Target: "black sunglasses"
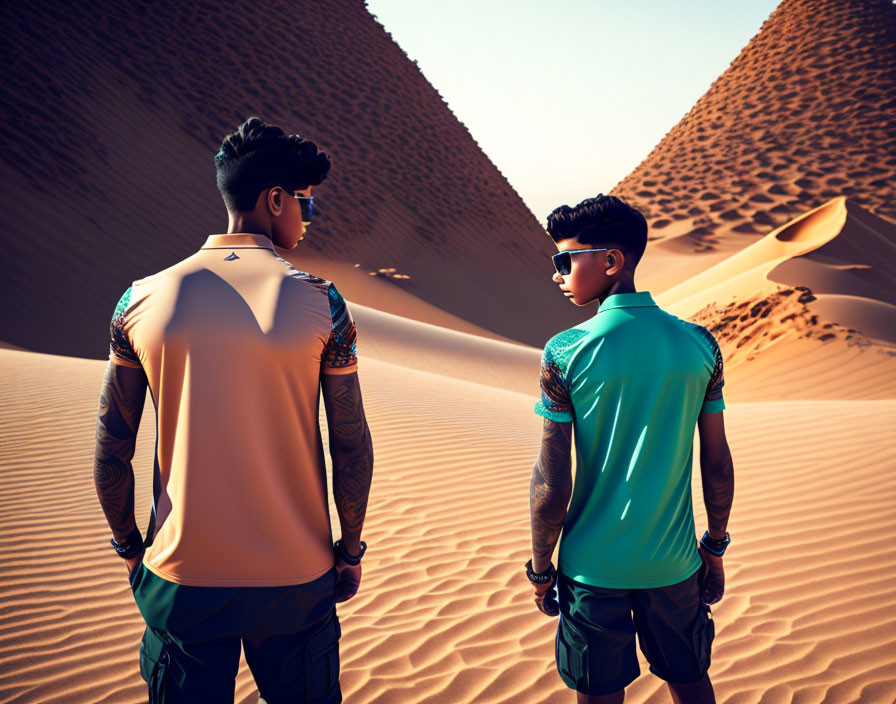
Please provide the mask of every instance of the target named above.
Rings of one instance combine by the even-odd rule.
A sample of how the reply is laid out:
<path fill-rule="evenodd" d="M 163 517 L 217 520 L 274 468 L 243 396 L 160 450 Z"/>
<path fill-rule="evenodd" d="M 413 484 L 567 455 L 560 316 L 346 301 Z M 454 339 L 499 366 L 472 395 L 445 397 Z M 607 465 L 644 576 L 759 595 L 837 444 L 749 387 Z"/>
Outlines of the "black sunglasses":
<path fill-rule="evenodd" d="M 562 276 L 569 275 L 571 271 L 572 261 L 571 255 L 579 253 L 587 252 L 608 251 L 607 247 L 597 249 L 575 249 L 562 251 L 552 255 L 552 259 L 556 273 Z"/>
<path fill-rule="evenodd" d="M 301 213 L 301 217 L 304 224 L 309 224 L 311 220 L 313 211 L 313 196 L 306 196 L 298 192 L 291 193 L 282 187 L 278 187 L 287 194 L 299 201 Z"/>
<path fill-rule="evenodd" d="M 301 213 L 301 217 L 304 224 L 309 224 L 311 220 L 313 211 L 313 196 L 305 196 L 295 192 L 292 197 L 299 201 Z"/>

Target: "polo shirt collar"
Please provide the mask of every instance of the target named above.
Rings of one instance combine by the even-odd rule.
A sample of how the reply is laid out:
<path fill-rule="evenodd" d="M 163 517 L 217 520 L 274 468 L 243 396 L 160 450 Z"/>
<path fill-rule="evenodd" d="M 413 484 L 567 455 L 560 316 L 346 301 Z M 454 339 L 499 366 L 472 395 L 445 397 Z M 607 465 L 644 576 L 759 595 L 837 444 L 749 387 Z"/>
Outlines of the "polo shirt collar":
<path fill-rule="evenodd" d="M 640 291 L 638 292 L 613 294 L 609 296 L 600 304 L 598 314 L 610 309 L 619 308 L 652 307 L 657 306 L 649 291 Z"/>
<path fill-rule="evenodd" d="M 223 249 L 242 248 L 263 248 L 274 250 L 273 242 L 266 236 L 257 234 L 243 233 L 232 233 L 228 234 L 214 234 L 209 236 L 201 249 L 214 249 L 219 248 Z"/>

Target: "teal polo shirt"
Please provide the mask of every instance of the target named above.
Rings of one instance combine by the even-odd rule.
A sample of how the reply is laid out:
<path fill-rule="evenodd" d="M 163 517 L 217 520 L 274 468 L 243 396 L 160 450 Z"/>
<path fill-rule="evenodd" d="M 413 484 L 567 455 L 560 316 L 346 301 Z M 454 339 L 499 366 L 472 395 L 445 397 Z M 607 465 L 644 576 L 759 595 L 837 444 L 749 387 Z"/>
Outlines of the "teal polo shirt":
<path fill-rule="evenodd" d="M 541 398 L 534 411 L 547 419 L 575 424 L 576 478 L 560 542 L 559 571 L 574 580 L 593 586 L 625 589 L 661 587 L 689 578 L 701 565 L 695 533 L 691 489 L 693 441 L 698 415 L 723 411 L 723 359 L 717 342 L 706 328 L 675 317 L 659 308 L 648 291 L 608 295 L 594 317 L 551 338 L 545 347 L 541 367 Z"/>

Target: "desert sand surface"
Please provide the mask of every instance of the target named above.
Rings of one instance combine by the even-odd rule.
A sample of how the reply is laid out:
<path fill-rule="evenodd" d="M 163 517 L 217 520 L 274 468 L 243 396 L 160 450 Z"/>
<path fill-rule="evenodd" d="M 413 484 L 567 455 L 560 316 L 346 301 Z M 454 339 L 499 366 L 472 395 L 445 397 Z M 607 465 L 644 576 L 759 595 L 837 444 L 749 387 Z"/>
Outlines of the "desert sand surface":
<path fill-rule="evenodd" d="M 361 593 L 342 607 L 342 684 L 347 702 L 570 702 L 572 696 L 554 673 L 552 637 L 556 624 L 535 610 L 522 568 L 529 552 L 528 480 L 539 443 L 540 421 L 531 411 L 535 397 L 362 357 L 360 370 L 376 453 L 375 477 L 364 535 L 369 544 Z M 727 558 L 727 593 L 714 610 L 717 632 L 711 672 L 721 702 L 891 702 L 896 694 L 891 668 L 896 656 L 892 635 L 896 595 L 890 587 L 896 566 L 896 550 L 883 537 L 896 531 L 896 475 L 892 450 L 896 399 L 731 403 L 726 412 L 728 434 L 737 469 L 737 492 L 730 525 L 735 540 Z M 146 693 L 136 665 L 142 621 L 131 596 L 124 565 L 107 549 L 108 529 L 93 488 L 92 457 L 97 395 L 105 362 L 0 349 L 0 585 L 5 603 L 0 628 L 0 702 L 142 702 Z M 153 409 L 147 402 L 135 459 L 138 522 L 144 529 L 151 499 Z M 666 690 L 641 661 L 643 675 L 628 689 L 628 702 L 666 702 Z M 244 660 L 237 680 L 237 702 L 256 702 L 257 694 Z M 693 485 L 697 525 L 705 524 L 698 471 Z"/>
<path fill-rule="evenodd" d="M 277 250 L 283 256 L 297 268 L 333 282 L 338 282 L 338 288 L 347 300 L 363 301 L 365 306 L 403 318 L 495 340 L 515 342 L 511 339 L 497 334 L 486 328 L 475 325 L 462 318 L 430 304 L 400 287 L 403 275 L 389 267 L 367 270 L 358 263 L 353 264 L 312 254 L 301 245 L 294 250 Z"/>

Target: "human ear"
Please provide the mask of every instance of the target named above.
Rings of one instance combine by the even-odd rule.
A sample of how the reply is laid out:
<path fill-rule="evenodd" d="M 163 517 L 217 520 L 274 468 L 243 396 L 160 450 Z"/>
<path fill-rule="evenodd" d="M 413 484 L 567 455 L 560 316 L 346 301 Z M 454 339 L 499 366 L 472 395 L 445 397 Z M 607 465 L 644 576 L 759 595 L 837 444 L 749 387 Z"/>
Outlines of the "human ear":
<path fill-rule="evenodd" d="M 268 207 L 272 215 L 277 216 L 283 212 L 283 202 L 281 194 L 281 189 L 275 187 L 268 191 L 267 201 Z"/>
<path fill-rule="evenodd" d="M 607 264 L 610 269 L 616 269 L 617 271 L 622 269 L 625 263 L 624 256 L 620 250 L 613 250 L 608 252 L 606 258 Z"/>

